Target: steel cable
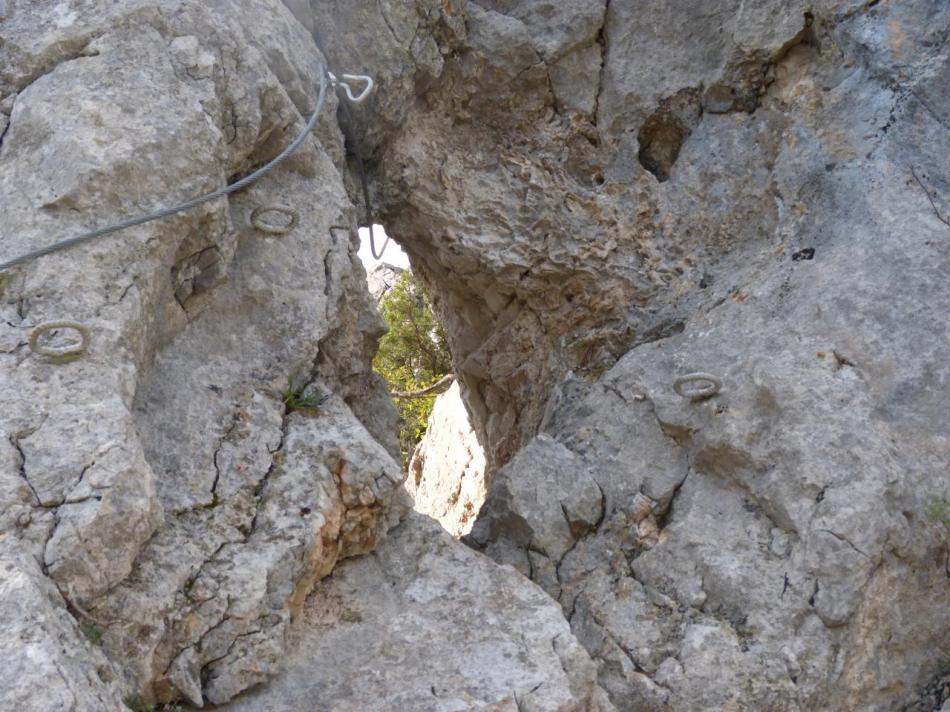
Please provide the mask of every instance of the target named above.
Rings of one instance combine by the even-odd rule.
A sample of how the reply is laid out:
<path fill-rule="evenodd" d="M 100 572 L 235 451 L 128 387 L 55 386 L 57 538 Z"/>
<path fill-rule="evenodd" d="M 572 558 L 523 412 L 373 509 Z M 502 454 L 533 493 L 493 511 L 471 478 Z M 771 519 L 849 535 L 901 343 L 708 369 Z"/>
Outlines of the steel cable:
<path fill-rule="evenodd" d="M 171 207 L 165 208 L 143 216 L 129 219 L 76 236 L 55 242 L 45 247 L 34 250 L 0 264 L 0 273 L 13 267 L 56 252 L 132 227 L 168 217 L 193 208 L 221 197 L 227 196 L 252 184 L 279 166 L 301 146 L 315 126 L 326 100 L 328 77 L 325 67 L 321 66 L 319 92 L 315 108 L 303 131 L 277 156 L 265 165 L 239 180 L 222 188 Z"/>
<path fill-rule="evenodd" d="M 375 260 L 380 260 L 384 254 L 390 241 L 391 236 L 387 235 L 382 247 L 377 254 L 373 218 L 373 214 L 370 199 L 370 194 L 363 156 L 358 142 L 355 135 L 354 121 L 351 111 L 347 102 L 341 102 L 342 111 L 344 118 L 342 127 L 349 146 L 355 159 L 357 170 L 359 174 L 364 203 L 365 221 L 369 230 L 371 254 Z"/>

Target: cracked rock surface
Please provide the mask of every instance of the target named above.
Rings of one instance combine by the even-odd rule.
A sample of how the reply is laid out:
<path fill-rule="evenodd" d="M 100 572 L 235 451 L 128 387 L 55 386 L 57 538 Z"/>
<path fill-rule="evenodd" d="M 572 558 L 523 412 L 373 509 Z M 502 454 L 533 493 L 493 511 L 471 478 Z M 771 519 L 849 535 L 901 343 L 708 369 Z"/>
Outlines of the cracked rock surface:
<path fill-rule="evenodd" d="M 390 694 L 406 709 L 917 712 L 946 706 L 950 600 L 950 533 L 934 507 L 948 500 L 950 369 L 946 357 L 950 291 L 950 6 L 939 0 L 709 0 L 568 0 L 167 0 L 11 0 L 0 5 L 0 248 L 5 259 L 65 236 L 217 188 L 266 163 L 297 134 L 313 109 L 322 50 L 334 71 L 370 72 L 379 83 L 374 99 L 337 120 L 335 96 L 300 152 L 254 187 L 181 215 L 36 261 L 0 275 L 0 570 L 1 706 L 19 709 L 116 710 L 125 696 L 265 710 L 327 694 L 329 709 L 387 709 Z M 476 553 L 415 517 L 386 539 L 408 508 L 395 453 L 395 410 L 369 366 L 381 326 L 354 251 L 361 188 L 352 171 L 357 153 L 368 168 L 372 206 L 432 292 L 492 487 L 468 538 Z M 93 336 L 83 357 L 65 362 L 30 353 L 31 329 L 61 318 L 82 322 Z M 677 395 L 676 379 L 698 371 L 714 375 L 722 389 L 706 399 Z M 283 236 L 255 229 L 250 214 L 263 207 L 275 221 L 295 211 L 296 226 Z M 292 405 L 326 396 L 319 409 Z M 60 346 L 75 334 L 49 335 Z"/>
<path fill-rule="evenodd" d="M 597 684 L 597 668 L 574 637 L 555 602 L 509 567 L 501 567 L 458 543 L 433 520 L 412 513 L 373 554 L 346 562 L 314 590 L 294 633 L 285 671 L 268 686 L 247 694 L 220 709 L 230 712 L 253 712 L 314 708 L 344 712 L 391 709 L 447 712 L 460 710 L 598 712 L 614 710 Z"/>
<path fill-rule="evenodd" d="M 950 636 L 948 529 L 930 511 L 947 496 L 948 383 L 946 315 L 950 306 L 950 104 L 950 6 L 930 0 L 876 3 L 861 0 L 559 3 L 507 0 L 420 2 L 352 6 L 361 21 L 338 32 L 326 51 L 338 62 L 386 67 L 377 106 L 385 121 L 362 127 L 387 228 L 400 238 L 442 317 L 459 381 L 495 482 L 467 541 L 527 574 L 561 603 L 575 634 L 599 664 L 600 681 L 619 710 L 890 710 L 943 704 L 944 649 Z M 675 379 L 700 371 L 722 380 L 722 392 L 705 400 L 676 395 Z"/>
<path fill-rule="evenodd" d="M 336 640 L 303 611 L 334 604 L 336 587 L 372 608 L 379 627 L 414 652 L 432 635 L 471 637 L 484 660 L 476 669 L 448 659 L 437 689 L 453 710 L 461 699 L 532 709 L 611 709 L 596 681 L 596 669 L 554 604 L 533 584 L 455 541 L 433 525 L 415 521 L 388 550 L 387 576 L 402 577 L 406 589 L 377 600 L 387 584 L 359 568 L 313 590 L 343 560 L 374 551 L 409 509 L 396 461 L 395 409 L 370 364 L 382 328 L 356 254 L 356 213 L 335 97 L 331 95 L 315 130 L 293 157 L 249 188 L 182 214 L 32 261 L 2 275 L 0 286 L 0 359 L 4 410 L 0 425 L 0 637 L 3 641 L 0 708 L 108 712 L 174 702 L 198 707 L 223 704 L 280 671 L 291 636 L 313 634 L 332 648 Z M 233 181 L 269 161 L 300 132 L 315 106 L 322 57 L 313 36 L 327 23 L 304 4 L 130 0 L 106 5 L 52 1 L 4 3 L 0 49 L 0 202 L 5 207 L 0 233 L 4 259 L 90 228 L 181 201 Z M 37 325 L 60 320 L 79 322 L 91 337 L 84 354 L 68 359 L 33 354 L 28 341 Z M 421 608 L 410 619 L 395 613 L 412 594 L 457 591 L 465 603 L 447 597 L 434 629 Z M 43 338 L 48 347 L 67 347 L 76 334 L 62 327 Z M 368 709 L 344 687 L 338 704 Z M 459 607 L 481 606 L 462 623 Z M 360 675 L 356 658 L 341 676 Z M 418 676 L 428 675 L 430 664 L 419 658 Z"/>
<path fill-rule="evenodd" d="M 111 685 L 149 702 L 183 697 L 195 704 L 224 701 L 276 671 L 290 618 L 318 579 L 330 572 L 339 559 L 370 551 L 407 510 L 398 466 L 391 458 L 393 409 L 368 365 L 382 325 L 373 310 L 354 249 L 355 213 L 340 176 L 343 151 L 332 95 L 316 130 L 296 155 L 251 188 L 191 211 L 32 262 L 2 275 L 3 398 L 0 532 L 49 577 L 38 583 L 36 566 L 26 573 L 34 589 L 56 587 L 82 626 L 95 627 Z M 0 153 L 0 202 L 4 205 L 2 244 L 5 258 L 82 230 L 207 192 L 265 163 L 298 134 L 314 108 L 321 57 L 309 34 L 282 4 L 222 2 L 7 3 L 4 7 L 0 86 L 9 120 Z M 63 363 L 31 353 L 26 342 L 33 327 L 60 318 L 80 321 L 92 334 L 83 357 Z M 84 656 L 82 636 L 63 634 L 63 686 L 74 691 L 73 702 L 29 709 L 116 710 L 118 698 L 105 686 L 96 705 L 82 687 L 91 675 L 66 664 Z M 281 236 L 254 229 L 249 216 L 258 207 L 292 208 L 297 217 L 295 229 Z M 292 381 L 293 389 L 328 398 L 319 411 L 291 410 L 282 396 Z M 3 585 L 4 606 L 20 590 L 12 579 Z M 23 707 L 14 687 L 1 705 Z M 53 622 L 64 615 L 48 605 L 42 615 Z M 23 651 L 11 644 L 3 649 L 14 660 Z M 22 684 L 47 674 L 41 665 Z"/>
<path fill-rule="evenodd" d="M 114 679 L 109 662 L 92 641 L 98 631 L 89 623 L 81 630 L 69 613 L 61 595 L 44 575 L 36 561 L 10 536 L 0 533 L 0 635 L 0 643 L 5 651 L 13 652 L 0 668 L 0 698 L 7 709 L 65 710 L 121 710 L 121 690 Z"/>

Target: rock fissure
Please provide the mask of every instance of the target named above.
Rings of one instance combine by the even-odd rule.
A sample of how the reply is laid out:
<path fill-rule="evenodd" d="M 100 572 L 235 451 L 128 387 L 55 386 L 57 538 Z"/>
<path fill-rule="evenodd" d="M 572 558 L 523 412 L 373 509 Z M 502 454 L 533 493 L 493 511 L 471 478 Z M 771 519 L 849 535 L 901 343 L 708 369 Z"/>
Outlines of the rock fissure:
<path fill-rule="evenodd" d="M 220 438 L 216 447 L 212 455 L 212 462 L 215 472 L 215 474 L 210 491 L 212 499 L 208 506 L 214 506 L 217 501 L 217 489 L 221 474 L 221 466 L 219 460 L 223 446 L 236 430 L 240 422 L 239 415 L 240 411 L 237 411 L 232 417 L 231 421 Z"/>
<path fill-rule="evenodd" d="M 2 127 L 0 127 L 0 150 L 2 150 L 4 140 L 10 128 L 10 120 L 6 115 L 0 114 L 0 122 L 2 122 Z"/>
<path fill-rule="evenodd" d="M 202 676 L 209 672 L 209 668 L 232 655 L 235 645 L 241 640 L 261 633 L 263 629 L 255 629 L 235 636 L 224 653 L 220 657 L 210 660 L 203 665 L 201 669 Z M 230 619 L 225 618 L 222 623 L 226 622 Z"/>
<path fill-rule="evenodd" d="M 608 53 L 607 34 L 607 25 L 610 14 L 610 9 L 612 0 L 604 0 L 604 8 L 603 21 L 597 34 L 596 42 L 600 49 L 600 66 L 597 75 L 597 88 L 593 104 L 592 116 L 595 126 L 599 123 L 599 112 L 601 101 L 601 96 L 604 90 L 606 61 Z"/>
<path fill-rule="evenodd" d="M 290 414 L 288 409 L 282 416 L 281 432 L 280 439 L 274 450 L 267 450 L 271 457 L 270 463 L 262 478 L 254 486 L 253 494 L 255 501 L 253 514 L 245 531 L 241 531 L 247 541 L 256 529 L 258 519 L 264 499 L 263 494 L 269 480 L 279 466 L 280 456 L 283 450 L 287 434 L 287 427 Z"/>
<path fill-rule="evenodd" d="M 23 76 L 15 78 L 12 82 L 8 76 L 0 76 L 0 80 L 5 82 L 7 86 L 0 86 L 0 96 L 7 94 L 19 95 L 27 91 L 38 82 L 56 71 L 65 65 L 94 55 L 90 49 L 91 45 L 100 39 L 102 35 L 94 33 L 56 48 L 56 56 Z"/>
<path fill-rule="evenodd" d="M 26 264 L 0 294 L 1 325 L 66 312 L 86 316 L 95 335 L 88 357 L 64 365 L 26 357 L 9 371 L 0 481 L 0 636 L 17 655 L 0 666 L 0 702 L 12 708 L 117 710 L 128 693 L 151 705 L 180 697 L 235 712 L 293 707 L 292 698 L 369 710 L 382 699 L 403 710 L 463 698 L 473 706 L 532 710 L 889 709 L 914 704 L 938 674 L 932 654 L 950 629 L 945 585 L 950 568 L 926 494 L 940 491 L 947 376 L 940 323 L 950 306 L 945 275 L 946 96 L 950 11 L 932 2 L 797 5 L 771 0 L 710 5 L 530 0 L 332 0 L 154 4 L 148 0 L 81 13 L 70 3 L 41 0 L 5 16 L 0 75 L 2 102 L 0 169 L 3 244 L 33 246 L 91 214 L 223 180 L 274 154 L 313 97 L 313 69 L 323 64 L 374 75 L 378 90 L 342 134 L 331 110 L 293 161 L 199 220 L 139 227 L 140 236 Z M 346 174 L 346 146 L 363 146 L 380 218 L 403 245 L 442 319 L 458 379 L 450 392 L 485 457 L 478 473 L 473 450 L 446 465 L 444 487 L 429 490 L 481 554 L 405 511 L 387 390 L 369 367 L 382 326 L 366 296 L 354 238 L 361 190 Z M 67 626 L 45 591 L 50 581 L 105 622 L 98 647 Z M 298 226 L 279 238 L 258 235 L 242 216 L 273 203 L 298 210 Z M 306 374 L 306 393 L 331 393 L 320 409 L 295 413 L 273 401 L 288 376 Z M 671 388 L 675 377 L 695 371 L 716 373 L 724 388 L 708 402 L 682 400 Z M 2 326 L 0 351 L 23 351 L 21 329 Z M 27 634 L 9 601 L 25 602 L 34 629 Z M 49 421 L 27 438 L 17 435 L 40 411 Z M 466 640 L 465 658 L 439 641 Z M 412 471 L 418 493 L 429 474 Z"/>
<path fill-rule="evenodd" d="M 855 545 L 846 537 L 828 529 L 816 529 L 820 532 L 826 533 L 841 541 L 851 547 L 856 552 L 867 559 L 871 559 L 871 557 Z"/>
<path fill-rule="evenodd" d="M 26 456 L 20 444 L 20 439 L 29 435 L 28 431 L 27 433 L 15 434 L 10 436 L 9 441 L 11 445 L 17 453 L 18 461 L 17 467 L 19 476 L 30 490 L 36 506 L 43 507 L 44 503 L 31 483 L 26 471 Z"/>
<path fill-rule="evenodd" d="M 917 174 L 913 166 L 911 166 L 911 173 L 914 179 L 926 196 L 937 219 L 949 227 L 950 227 L 950 217 L 946 217 L 942 215 L 935 201 L 936 191 L 931 193 Z"/>

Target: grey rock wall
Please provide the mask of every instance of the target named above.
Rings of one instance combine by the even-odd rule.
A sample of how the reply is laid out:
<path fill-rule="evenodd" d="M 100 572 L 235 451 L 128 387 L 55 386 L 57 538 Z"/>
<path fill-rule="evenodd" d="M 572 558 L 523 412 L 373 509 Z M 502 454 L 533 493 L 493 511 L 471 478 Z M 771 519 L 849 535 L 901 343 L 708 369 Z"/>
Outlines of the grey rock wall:
<path fill-rule="evenodd" d="M 338 559 L 369 551 L 407 509 L 398 466 L 380 443 L 393 444 L 394 409 L 368 366 L 382 325 L 371 306 L 354 248 L 355 212 L 340 178 L 343 150 L 332 95 L 314 135 L 290 161 L 249 189 L 201 208 L 32 262 L 2 275 L 2 453 L 0 523 L 6 547 L 38 563 L 47 579 L 33 586 L 55 586 L 82 626 L 93 626 L 120 689 L 147 702 L 182 696 L 196 704 L 224 701 L 278 669 L 288 623 L 316 580 L 330 572 Z M 268 161 L 300 131 L 315 103 L 321 57 L 308 32 L 278 3 L 7 3 L 0 46 L 0 93 L 11 110 L 0 154 L 0 202 L 5 206 L 0 241 L 5 258 L 64 236 L 209 191 Z M 82 322 L 92 333 L 88 351 L 75 361 L 60 362 L 31 353 L 27 341 L 33 327 L 60 318 Z M 262 233 L 249 222 L 252 210 L 277 206 L 297 212 L 297 226 L 285 236 Z M 289 383 L 329 399 L 319 413 L 291 411 L 282 400 Z M 84 701 L 71 668 L 61 665 L 76 696 L 70 706 L 45 706 L 39 697 L 29 709 L 110 709 Z M 82 658 L 82 636 L 63 636 L 63 656 Z M 44 688 L 45 667 L 37 666 L 19 684 Z M 3 647 L 12 662 L 23 653 L 16 645 Z M 3 706 L 29 700 L 4 696 Z"/>
<path fill-rule="evenodd" d="M 413 33 L 384 35 L 368 53 L 346 33 L 330 52 L 336 61 L 379 66 L 379 58 L 411 57 L 412 67 L 381 88 L 380 107 L 405 120 L 396 130 L 383 122 L 366 131 L 387 228 L 400 237 L 445 321 L 464 396 L 497 477 L 469 541 L 502 562 L 514 564 L 560 601 L 575 633 L 600 665 L 600 680 L 619 709 L 893 710 L 932 697 L 947 661 L 935 654 L 950 638 L 947 530 L 930 512 L 947 496 L 947 346 L 950 110 L 950 7 L 932 0 L 885 2 L 542 3 L 504 2 L 381 4 L 391 24 L 431 33 L 440 47 L 440 62 L 414 54 Z M 676 378 L 701 370 L 722 379 L 722 392 L 707 400 L 685 400 L 672 389 Z M 434 31 L 461 16 L 465 32 Z M 375 8 L 360 16 L 372 27 Z"/>
<path fill-rule="evenodd" d="M 430 516 L 457 538 L 469 532 L 487 495 L 488 481 L 484 450 L 479 441 L 461 396 L 458 384 L 454 384 L 436 399 L 425 435 L 414 451 L 409 463 L 405 486 L 413 501 L 413 509 Z"/>
<path fill-rule="evenodd" d="M 410 507 L 395 460 L 395 409 L 370 364 L 382 329 L 356 255 L 356 213 L 336 98 L 331 95 L 315 131 L 296 155 L 252 187 L 192 211 L 30 262 L 3 274 L 0 284 L 0 394 L 0 570 L 1 708 L 87 712 L 151 708 L 167 701 L 198 707 L 223 704 L 270 679 L 288 663 L 288 644 L 311 633 L 331 648 L 338 644 L 304 614 L 332 598 L 332 588 L 313 590 L 341 561 L 373 551 Z M 3 259 L 97 226 L 193 197 L 240 178 L 270 160 L 299 133 L 315 105 L 322 58 L 310 32 L 321 25 L 305 4 L 128 0 L 120 3 L 16 2 L 0 5 L 0 202 L 5 207 L 0 232 Z M 591 660 L 539 588 L 427 526 L 433 547 L 401 528 L 403 546 L 381 550 L 392 568 L 426 556 L 431 564 L 403 583 L 443 588 L 477 567 L 484 580 L 458 603 L 449 598 L 437 634 L 468 636 L 481 629 L 484 665 L 468 668 L 462 655 L 438 685 L 448 701 L 470 698 L 509 707 L 522 697 L 534 708 L 609 709 Z M 30 350 L 33 329 L 54 319 L 80 322 L 92 338 L 79 358 L 51 358 Z M 405 590 L 376 612 L 376 628 L 417 647 L 430 634 L 420 610 L 407 630 L 397 608 Z M 354 606 L 385 585 L 372 571 L 350 596 Z M 327 692 L 326 706 L 363 705 L 344 684 Z M 258 229 L 252 216 L 261 209 L 267 222 L 295 219 L 286 235 Z M 398 694 L 421 710 L 432 694 L 414 683 Z M 496 643 L 478 619 L 493 615 L 510 640 Z M 49 346 L 67 346 L 76 333 L 62 328 L 47 335 Z M 362 673 L 356 656 L 337 668 L 338 681 Z M 452 618 L 474 604 L 484 606 L 465 627 Z M 504 657 L 529 647 L 527 659 L 515 669 Z M 482 602 L 481 591 L 500 585 L 506 595 Z M 281 705 L 279 684 L 267 695 L 266 710 Z M 332 674 L 324 660 L 306 662 Z M 419 677 L 431 668 L 419 658 Z"/>
<path fill-rule="evenodd" d="M 403 271 L 402 269 L 386 263 L 379 263 L 367 276 L 367 285 L 370 293 L 377 305 L 394 286 L 399 279 Z"/>
<path fill-rule="evenodd" d="M 220 705 L 290 666 L 273 695 L 298 694 L 310 659 L 332 655 L 333 641 L 369 641 L 367 659 L 313 660 L 327 708 L 373 707 L 343 680 L 378 670 L 372 640 L 388 640 L 417 667 L 381 686 L 407 709 L 439 709 L 467 689 L 474 707 L 620 710 L 915 710 L 943 704 L 950 633 L 948 529 L 932 514 L 948 495 L 946 316 L 950 307 L 950 8 L 940 1 L 529 2 L 528 0 L 12 2 L 0 5 L 0 243 L 5 257 L 122 216 L 222 186 L 274 156 L 301 127 L 313 104 L 321 47 L 333 70 L 372 73 L 380 87 L 371 102 L 344 116 L 345 142 L 332 103 L 299 156 L 247 191 L 175 218 L 4 273 L 0 287 L 0 609 L 27 599 L 35 626 L 3 617 L 5 705 L 114 710 L 126 694 Z M 430 287 L 494 483 L 468 541 L 501 564 L 511 564 L 558 601 L 568 627 L 535 585 L 412 520 L 373 559 L 337 562 L 374 549 L 408 509 L 393 451 L 393 406 L 369 371 L 380 328 L 355 257 L 356 211 L 365 207 L 349 168 L 354 152 L 367 159 L 372 202 Z M 464 622 L 473 611 L 507 635 L 498 658 L 465 668 L 460 657 L 417 658 L 422 631 L 451 638 L 481 630 Z M 28 339 L 36 324 L 59 318 L 84 322 L 93 340 L 84 357 L 64 364 L 31 354 Z M 302 613 L 334 597 L 372 609 L 372 625 L 322 631 Z M 295 229 L 282 237 L 256 231 L 248 216 L 258 206 L 288 206 L 300 213 Z M 675 379 L 700 370 L 722 381 L 722 391 L 705 400 L 680 397 Z M 329 396 L 319 411 L 289 410 L 282 397 L 290 379 L 309 394 Z M 459 591 L 439 604 L 438 627 L 407 602 L 416 592 Z M 429 669 L 442 685 L 434 696 L 421 683 Z M 403 570 L 413 562 L 429 562 L 410 583 Z M 29 649 L 43 662 L 24 668 L 20 656 Z M 477 570 L 483 587 L 458 579 Z"/>
<path fill-rule="evenodd" d="M 572 634 L 556 603 L 510 568 L 502 567 L 455 542 L 436 522 L 413 513 L 374 554 L 341 564 L 308 601 L 290 649 L 286 669 L 272 684 L 227 705 L 228 712 L 258 712 L 314 708 L 350 712 L 369 710 L 479 710 L 499 712 L 610 712 L 614 709 L 597 683 L 597 668 Z"/>

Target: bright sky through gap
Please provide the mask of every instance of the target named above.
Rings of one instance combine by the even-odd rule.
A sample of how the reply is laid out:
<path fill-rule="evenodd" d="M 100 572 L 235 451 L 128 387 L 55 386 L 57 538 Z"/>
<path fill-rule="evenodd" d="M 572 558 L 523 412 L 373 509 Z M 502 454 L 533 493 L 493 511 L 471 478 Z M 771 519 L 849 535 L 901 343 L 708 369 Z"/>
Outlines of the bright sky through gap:
<path fill-rule="evenodd" d="M 368 274 L 380 262 L 403 268 L 409 268 L 408 258 L 399 245 L 391 239 L 380 261 L 373 259 L 370 246 L 370 234 L 368 228 L 359 228 L 360 243 L 359 256 Z M 377 251 L 381 248 L 387 238 L 382 225 L 375 224 L 374 231 Z"/>

